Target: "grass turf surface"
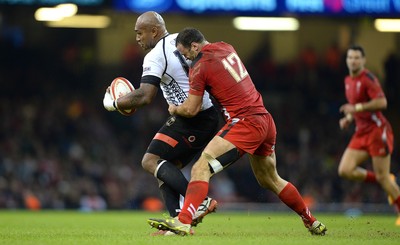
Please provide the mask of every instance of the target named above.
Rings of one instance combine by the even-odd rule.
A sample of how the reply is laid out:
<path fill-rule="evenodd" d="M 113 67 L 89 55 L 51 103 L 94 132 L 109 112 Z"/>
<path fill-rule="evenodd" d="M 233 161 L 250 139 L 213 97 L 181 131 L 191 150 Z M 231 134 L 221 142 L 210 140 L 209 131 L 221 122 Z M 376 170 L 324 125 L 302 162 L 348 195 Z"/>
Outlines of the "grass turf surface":
<path fill-rule="evenodd" d="M 317 218 L 327 225 L 328 231 L 325 236 L 311 236 L 304 227 L 299 217 L 295 213 L 220 212 L 207 216 L 202 224 L 195 228 L 195 235 L 186 237 L 175 236 L 153 237 L 149 235 L 156 230 L 151 228 L 146 222 L 147 218 L 163 217 L 161 213 L 151 213 L 132 211 L 85 213 L 69 211 L 42 211 L 38 212 L 20 211 L 0 211 L 0 244 L 105 244 L 110 245 L 117 244 L 152 245 L 175 245 L 179 244 L 190 245 L 204 244 L 217 245 L 238 244 L 242 245 L 265 244 L 304 244 L 311 245 L 349 244 L 353 245 L 357 244 L 368 245 L 400 244 L 400 227 L 394 226 L 395 216 L 383 215 L 365 215 L 355 218 L 347 217 L 340 214 L 330 214 L 316 213 Z"/>

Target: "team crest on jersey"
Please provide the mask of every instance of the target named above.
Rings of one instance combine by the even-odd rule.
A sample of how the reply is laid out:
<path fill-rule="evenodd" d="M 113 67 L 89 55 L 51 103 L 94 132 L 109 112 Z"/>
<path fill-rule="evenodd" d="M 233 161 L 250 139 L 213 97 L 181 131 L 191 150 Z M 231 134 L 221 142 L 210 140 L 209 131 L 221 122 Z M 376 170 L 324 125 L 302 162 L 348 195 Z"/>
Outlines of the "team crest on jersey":
<path fill-rule="evenodd" d="M 356 91 L 358 95 L 360 92 L 361 85 L 361 81 L 357 81 L 356 86 Z"/>

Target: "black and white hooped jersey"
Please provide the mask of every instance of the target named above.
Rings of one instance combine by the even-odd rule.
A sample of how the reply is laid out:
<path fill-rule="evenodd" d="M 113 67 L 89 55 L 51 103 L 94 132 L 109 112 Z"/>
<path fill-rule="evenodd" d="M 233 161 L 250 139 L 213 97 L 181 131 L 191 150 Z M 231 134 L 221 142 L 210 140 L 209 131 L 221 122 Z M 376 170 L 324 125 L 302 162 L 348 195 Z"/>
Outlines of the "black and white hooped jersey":
<path fill-rule="evenodd" d="M 168 104 L 180 105 L 187 99 L 190 86 L 189 85 L 188 75 L 190 63 L 190 61 L 185 59 L 177 50 L 175 44 L 177 33 L 168 35 L 161 39 L 151 51 L 145 56 L 143 64 L 143 70 L 142 77 L 149 76 L 154 76 L 161 79 L 160 84 L 159 85 Z M 210 108 L 212 104 L 209 94 L 205 92 L 201 109 L 202 110 Z"/>

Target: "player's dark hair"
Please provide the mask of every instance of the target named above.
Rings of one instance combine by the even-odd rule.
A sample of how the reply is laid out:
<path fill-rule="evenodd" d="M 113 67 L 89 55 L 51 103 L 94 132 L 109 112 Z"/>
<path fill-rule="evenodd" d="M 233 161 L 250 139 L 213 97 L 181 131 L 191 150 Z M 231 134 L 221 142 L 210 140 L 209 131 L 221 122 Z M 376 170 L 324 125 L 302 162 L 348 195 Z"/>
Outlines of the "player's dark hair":
<path fill-rule="evenodd" d="M 192 42 L 201 43 L 204 41 L 205 41 L 204 35 L 198 30 L 194 28 L 190 28 L 190 27 L 182 30 L 178 35 L 176 39 L 176 45 L 180 44 L 184 47 L 190 49 L 191 47 Z"/>
<path fill-rule="evenodd" d="M 352 45 L 347 49 L 350 50 L 360 51 L 360 52 L 364 58 L 365 56 L 365 52 L 362 46 L 358 45 Z"/>

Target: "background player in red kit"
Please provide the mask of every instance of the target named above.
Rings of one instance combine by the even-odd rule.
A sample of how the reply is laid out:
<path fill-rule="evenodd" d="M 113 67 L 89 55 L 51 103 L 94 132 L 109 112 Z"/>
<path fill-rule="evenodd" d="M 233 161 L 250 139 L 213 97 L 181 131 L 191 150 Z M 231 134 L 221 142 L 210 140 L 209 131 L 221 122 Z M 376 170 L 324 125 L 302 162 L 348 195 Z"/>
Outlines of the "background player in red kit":
<path fill-rule="evenodd" d="M 324 235 L 327 229 L 325 225 L 315 219 L 304 202 L 296 187 L 279 176 L 277 172 L 275 155 L 276 129 L 272 116 L 264 107 L 262 97 L 255 87 L 245 67 L 233 47 L 225 42 L 208 43 L 200 31 L 192 28 L 185 28 L 177 37 L 176 43 L 178 51 L 192 61 L 189 77 L 190 87 L 188 99 L 180 106 L 170 105 L 169 112 L 173 115 L 179 115 L 187 117 L 194 117 L 199 111 L 202 97 L 206 89 L 216 100 L 224 110 L 226 118 L 226 123 L 204 149 L 200 158 L 193 166 L 191 174 L 191 180 L 187 189 L 185 202 L 181 212 L 178 217 L 166 219 L 149 219 L 148 223 L 152 226 L 161 230 L 169 230 L 181 235 L 189 234 L 191 221 L 196 209 L 202 201 L 207 196 L 210 177 L 234 162 L 241 157 L 244 153 L 248 153 L 254 174 L 259 184 L 263 187 L 272 191 L 289 207 L 299 215 L 310 232 L 316 235 Z"/>
<path fill-rule="evenodd" d="M 389 203 L 394 204 L 399 212 L 400 210 L 400 191 L 394 176 L 390 174 L 390 168 L 391 154 L 393 150 L 393 132 L 390 124 L 380 111 L 387 108 L 387 100 L 378 80 L 371 72 L 364 68 L 366 60 L 363 48 L 359 46 L 352 46 L 347 51 L 347 55 L 346 62 L 349 70 L 349 74 L 345 79 L 345 92 L 348 103 L 341 106 L 340 110 L 345 115 L 339 122 L 341 130 L 347 128 L 354 120 L 356 125 L 356 130 L 340 161 L 338 172 L 340 176 L 352 180 L 368 182 L 378 182 L 389 196 Z M 373 171 L 367 170 L 358 166 L 370 158 L 372 158 Z M 400 225 L 400 215 L 396 221 L 396 225 Z"/>

